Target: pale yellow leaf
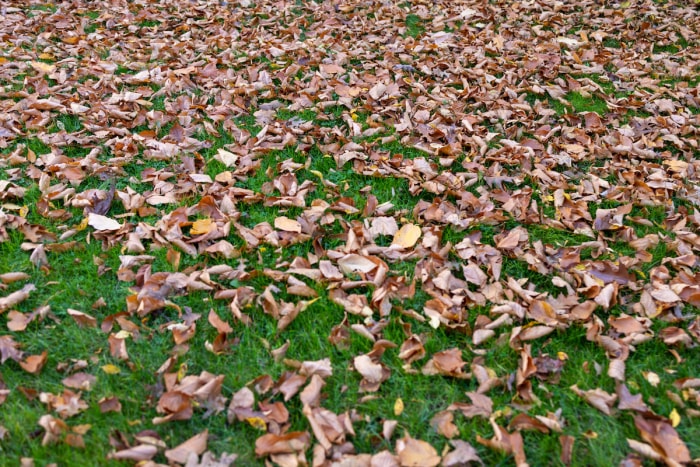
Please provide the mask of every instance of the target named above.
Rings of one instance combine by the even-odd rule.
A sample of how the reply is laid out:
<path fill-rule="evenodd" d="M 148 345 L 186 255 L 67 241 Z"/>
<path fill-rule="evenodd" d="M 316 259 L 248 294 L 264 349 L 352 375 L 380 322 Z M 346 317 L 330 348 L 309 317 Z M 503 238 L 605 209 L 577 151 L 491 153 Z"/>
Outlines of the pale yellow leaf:
<path fill-rule="evenodd" d="M 107 364 L 101 367 L 101 368 L 105 373 L 110 374 L 116 374 L 120 373 L 121 370 L 116 366 L 112 364 Z"/>
<path fill-rule="evenodd" d="M 197 235 L 206 234 L 210 232 L 215 228 L 215 224 L 213 222 L 209 217 L 204 219 L 200 219 L 195 221 L 192 226 L 190 231 L 190 235 Z"/>
<path fill-rule="evenodd" d="M 88 225 L 92 226 L 95 230 L 99 231 L 112 230 L 118 230 L 123 226 L 115 220 L 98 214 L 93 213 L 89 213 L 88 218 Z"/>
<path fill-rule="evenodd" d="M 420 237 L 422 232 L 419 226 L 414 224 L 406 224 L 400 228 L 398 232 L 395 235 L 392 244 L 398 246 L 402 248 L 410 248 L 414 246 Z"/>
<path fill-rule="evenodd" d="M 275 228 L 283 231 L 290 232 L 301 233 L 302 228 L 300 223 L 298 221 L 288 218 L 284 216 L 276 217 L 274 223 Z"/>
<path fill-rule="evenodd" d="M 674 428 L 678 426 L 681 422 L 681 418 L 679 414 L 675 408 L 670 412 L 669 417 L 669 421 L 670 419 L 671 423 Z"/>
<path fill-rule="evenodd" d="M 31 63 L 30 61 L 30 66 L 40 73 L 49 74 L 53 73 L 55 71 L 56 67 L 55 65 L 49 64 L 42 62 L 32 61 Z"/>
<path fill-rule="evenodd" d="M 401 414 L 404 410 L 404 404 L 402 399 L 401 398 L 397 398 L 394 405 L 394 412 L 395 416 L 400 416 Z"/>

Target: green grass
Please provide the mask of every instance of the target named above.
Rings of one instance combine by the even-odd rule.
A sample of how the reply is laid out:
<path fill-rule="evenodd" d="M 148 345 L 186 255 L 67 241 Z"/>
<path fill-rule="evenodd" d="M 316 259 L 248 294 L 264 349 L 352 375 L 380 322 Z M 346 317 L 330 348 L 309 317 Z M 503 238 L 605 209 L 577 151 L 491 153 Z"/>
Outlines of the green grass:
<path fill-rule="evenodd" d="M 414 14 L 407 15 L 405 20 L 406 28 L 406 33 L 407 35 L 415 38 L 421 35 L 425 29 L 422 25 L 422 19 L 418 16 Z"/>
<path fill-rule="evenodd" d="M 30 375 L 11 359 L 0 365 L 0 387 L 11 391 L 0 409 L 0 425 L 9 432 L 0 443 L 0 465 L 16 465 L 21 457 L 32 457 L 38 465 L 129 465 L 107 460 L 111 437 L 132 440 L 141 430 L 154 430 L 170 448 L 208 428 L 212 453 L 237 453 L 239 465 L 267 465 L 254 454 L 255 440 L 264 433 L 245 422 L 227 423 L 225 411 L 204 419 L 205 408 L 197 407 L 191 420 L 153 425 L 163 378 L 155 372 L 170 355 L 177 355 L 175 372 L 224 374 L 223 395 L 226 399 L 264 374 L 276 382 L 298 362 L 330 358 L 334 374 L 326 379 L 321 406 L 337 414 L 353 412 L 355 436 L 348 438 L 358 454 L 393 449 L 405 432 L 444 452 L 449 442 L 430 427 L 432 417 L 479 387 L 477 380 L 423 375 L 420 370 L 436 352 L 458 348 L 469 373 L 476 364 L 489 368 L 502 383 L 490 390 L 498 425 L 505 426 L 519 412 L 543 416 L 560 411 L 564 433 L 522 432 L 529 465 L 560 465 L 560 434 L 575 436 L 572 465 L 614 465 L 630 452 L 626 439 L 640 439 L 631 412 L 615 411 L 609 417 L 587 404 L 569 388 L 615 392 L 616 382 L 607 375 L 609 356 L 588 334 L 593 323 L 572 323 L 530 343 L 532 357 L 547 355 L 565 362 L 558 382 L 531 378 L 536 403 L 524 408 L 513 386 L 522 354 L 509 344 L 513 327 L 535 324 L 527 318 L 496 329 L 494 338 L 476 347 L 472 336 L 410 316 L 409 310 L 423 316 L 427 301 L 440 297 L 460 303 L 451 308 L 473 328 L 497 317 L 492 307 L 507 302 L 527 303 L 508 288 L 509 278 L 546 301 L 564 300 L 567 290 L 555 277 L 570 284 L 579 302 L 594 298 L 598 284 L 578 274 L 599 264 L 625 265 L 638 283 L 620 287 L 616 305 L 593 311 L 602 333 L 615 338 L 608 319 L 633 312 L 644 290 L 696 271 L 667 259 L 688 260 L 698 228 L 692 220 L 674 231 L 675 214 L 692 215 L 697 207 L 687 177 L 670 175 L 665 160 L 691 160 L 690 132 L 644 111 L 650 94 L 688 104 L 698 73 L 680 77 L 656 68 L 648 75 L 615 77 L 624 56 L 640 47 L 621 31 L 575 50 L 584 67 L 602 65 L 609 74 L 571 71 L 548 77 L 516 69 L 527 49 L 514 51 L 511 31 L 501 31 L 504 47 L 494 47 L 489 36 L 504 27 L 497 15 L 494 24 L 475 18 L 446 25 L 422 4 L 395 4 L 394 37 L 389 43 L 364 30 L 372 45 L 343 50 L 325 39 L 353 41 L 351 33 L 323 36 L 314 24 L 325 5 L 319 0 L 312 6 L 301 1 L 281 18 L 265 5 L 226 5 L 213 20 L 222 27 L 256 28 L 257 37 L 282 33 L 304 45 L 278 56 L 245 42 L 257 39 L 241 34 L 232 52 L 228 40 L 201 44 L 200 36 L 210 34 L 210 11 L 190 11 L 185 30 L 169 31 L 175 12 L 157 9 L 161 16 L 140 15 L 143 5 L 130 5 L 140 35 L 189 33 L 181 48 L 164 47 L 156 60 L 118 22 L 107 28 L 110 12 L 77 10 L 87 32 L 103 38 L 84 51 L 92 64 L 74 69 L 72 61 L 62 65 L 76 86 L 64 89 L 29 66 L 6 66 L 1 90 L 8 93 L 54 90 L 58 99 L 76 100 L 102 80 L 96 64 L 117 52 L 126 55 L 104 82 L 105 96 L 89 94 L 92 101 L 126 91 L 143 92 L 145 101 L 135 121 L 104 120 L 128 134 L 97 139 L 88 130 L 103 117 L 45 110 L 16 119 L 18 131 L 0 142 L 0 181 L 9 180 L 27 191 L 22 199 L 0 194 L 0 216 L 22 212 L 33 229 L 56 237 L 78 227 L 65 252 L 51 251 L 56 242 L 43 239 L 49 266 L 38 268 L 31 263 L 30 241 L 13 225 L 0 223 L 0 272 L 26 272 L 37 290 L 13 309 L 25 314 L 44 310 L 24 331 L 8 331 L 9 310 L 0 313 L 0 335 L 12 337 L 29 356 L 48 351 L 48 361 L 39 375 Z M 216 289 L 250 288 L 257 297 L 270 287 L 277 302 L 295 303 L 311 299 L 290 294 L 290 282 L 301 281 L 318 296 L 282 332 L 256 299 L 240 308 L 252 320 L 248 326 L 233 318 L 229 300 L 214 299 L 215 292 L 193 291 L 167 297 L 173 303 L 144 317 L 126 316 L 139 331 L 127 339 L 128 363 L 112 357 L 102 328 L 80 328 L 66 311 L 70 308 L 92 314 L 100 324 L 127 309 L 126 298 L 136 292 L 137 284 L 117 277 L 127 237 L 103 242 L 91 227 L 80 228 L 84 209 L 70 205 L 83 191 L 111 188 L 103 168 L 117 173 L 116 190 L 148 197 L 166 182 L 183 191 L 174 204 L 158 206 L 155 214 L 130 216 L 117 196 L 107 215 L 145 234 L 142 242 L 152 261 L 139 274 L 176 273 L 167 250 L 182 252 L 177 270 L 191 276 L 217 264 L 231 266 L 235 274 L 202 278 Z M 652 319 L 653 339 L 635 344 L 627 361 L 627 386 L 662 417 L 677 409 L 682 417 L 677 429 L 695 459 L 700 457 L 700 427 L 667 394 L 684 395 L 672 384 L 680 378 L 697 378 L 700 356 L 694 348 L 668 347 L 657 336 L 668 325 L 686 329 L 699 310 L 685 302 L 662 317 Z M 350 314 L 330 296 L 341 284 L 286 271 L 292 262 L 336 260 L 346 252 L 377 256 L 389 265 L 385 288 L 366 282 L 345 290 L 367 300 L 374 312 L 372 319 Z M 90 425 L 83 451 L 61 443 L 43 447 L 39 418 L 51 411 L 32 392 L 62 393 L 65 374 L 59 367 L 85 360 L 84 371 L 97 377 L 94 387 L 80 395 L 89 408 L 66 421 L 70 426 Z M 192 257 L 166 240 L 179 231 L 189 239 L 193 221 L 209 217 L 193 208 L 205 195 L 232 210 L 227 240 L 238 252 L 231 260 L 205 253 Z M 311 239 L 287 239 L 278 231 L 253 249 L 233 224 L 253 229 L 282 216 L 303 219 L 320 200 L 333 206 L 311 225 Z M 396 343 L 380 359 L 392 372 L 375 395 L 359 393 L 360 374 L 351 367 L 354 357 L 372 351 L 373 342 L 355 329 L 379 327 L 377 338 Z M 562 201 L 580 202 L 581 216 L 633 204 L 619 231 L 594 232 L 595 239 L 562 226 Z M 381 251 L 393 243 L 391 234 L 370 239 L 372 216 L 393 216 L 399 226 L 416 223 L 425 229 L 416 249 Z M 477 444 L 475 436 L 493 437 L 490 421 L 454 413 L 459 437 L 473 444 L 486 465 L 513 465 L 512 457 Z M 206 147 L 185 150 L 168 160 L 144 160 L 147 138 L 166 141 L 177 121 Z M 470 261 L 488 275 L 487 285 L 442 292 L 437 277 L 446 269 L 460 282 Z M 341 3 L 330 8 L 348 30 L 388 17 L 358 5 L 349 13 Z M 206 348 L 218 333 L 206 319 L 211 309 L 232 326 L 230 351 L 216 356 Z M 177 348 L 167 326 L 183 321 L 181 313 L 200 314 L 194 338 Z M 61 220 L 46 217 L 40 184 L 43 170 L 52 188 L 62 183 L 66 200 L 51 199 L 48 210 L 66 210 Z M 420 335 L 427 355 L 406 368 L 398 353 L 408 334 Z M 182 56 L 202 67 L 211 60 L 227 77 L 211 83 L 197 71 L 174 73 Z M 571 80 L 595 82 L 601 90 L 570 91 L 559 101 L 541 89 Z M 621 135 L 656 148 L 659 157 L 644 159 L 616 150 Z M 16 49 L 0 51 L 10 60 L 35 61 L 45 45 L 22 39 Z M 643 49 L 681 62 L 689 42 L 670 39 Z M 399 94 L 378 104 L 366 97 L 375 75 L 399 87 Z M 19 145 L 38 155 L 63 155 L 60 164 L 7 162 Z M 285 404 L 291 416 L 286 430 L 311 430 L 297 395 Z M 300 207 L 274 184 L 282 175 L 309 188 Z M 254 115 L 262 104 L 280 100 L 264 139 L 255 140 L 263 128 Z M 253 160 L 251 167 L 226 166 L 214 159 L 219 149 L 231 150 Z M 163 82 L 128 84 L 130 75 L 156 66 L 169 76 Z M 213 178 L 227 170 L 235 177 L 230 183 L 189 185 L 192 168 Z M 316 83 L 318 63 L 337 60 L 347 72 Z M 590 29 L 574 15 L 561 15 L 562 31 L 573 38 Z M 328 336 L 345 318 L 350 327 L 347 347 L 332 345 Z M 515 248 L 499 248 L 499 242 L 515 228 L 523 228 L 529 238 Z M 79 164 L 87 176 L 71 185 L 62 174 L 63 164 Z M 49 3 L 30 5 L 25 16 L 40 19 L 59 10 Z M 340 164 L 334 156 L 351 142 L 363 158 Z M 333 90 L 340 83 L 363 89 L 353 100 L 343 100 Z M 99 400 L 118 396 L 122 412 L 101 414 Z M 659 242 L 640 253 L 629 242 L 650 235 L 659 235 Z M 597 112 L 605 128 L 589 130 L 581 120 L 585 112 Z M 459 49 L 434 44 L 435 32 L 452 33 Z M 668 174 L 684 189 L 645 188 Z M 176 209 L 187 217 L 167 232 L 162 219 Z M 581 265 L 563 269 L 557 262 L 564 253 L 580 255 Z M 389 292 L 390 311 L 382 317 L 372 299 Z M 462 144 L 451 162 L 436 150 L 449 142 Z M 505 290 L 496 303 L 478 301 L 488 288 Z M 380 127 L 373 136 L 350 134 L 349 117 L 364 130 Z M 500 281 L 489 275 L 489 255 L 499 255 Z M 398 421 L 394 437 L 387 442 L 381 433 L 386 420 Z M 270 351 L 288 343 L 287 361 L 276 361 Z M 415 120 L 412 132 L 395 129 L 407 114 Z M 281 393 L 256 394 L 256 401 L 281 402 Z M 285 148 L 268 148 L 290 132 L 295 140 Z M 439 195 L 431 184 L 448 180 L 456 184 Z M 8 107 L 26 108 L 25 98 L 13 93 Z M 289 110 L 300 96 L 312 100 L 304 110 Z M 535 139 L 546 149 L 528 152 L 521 144 Z M 22 288 L 24 282 L 0 288 L 0 298 Z M 569 144 L 579 144 L 585 151 L 568 161 Z M 395 73 L 395 63 L 414 63 L 417 69 Z M 557 30 L 536 20 L 543 39 Z M 96 162 L 84 159 L 95 146 L 102 150 Z M 253 199 L 236 198 L 238 188 L 253 191 Z M 389 75 L 379 75 L 377 57 L 386 62 Z M 656 387 L 643 375 L 651 370 L 660 377 Z M 523 108 L 537 104 L 544 113 L 536 117 Z M 365 214 L 376 198 L 382 214 Z M 417 110 L 429 110 L 428 122 L 416 120 Z M 508 213 L 505 207 L 521 198 L 527 202 Z M 133 42 L 110 43 L 113 32 Z M 235 110 L 223 116 L 216 111 L 233 103 Z M 503 215 L 499 220 L 478 217 L 493 211 Z M 665 139 L 666 134 L 677 136 L 687 148 Z M 420 172 L 427 162 L 439 177 Z M 106 374 L 104 365 L 116 365 L 119 374 Z M 149 170 L 172 173 L 145 179 Z M 335 206 L 341 202 L 358 210 L 345 212 Z M 42 125 L 30 125 L 32 118 L 46 119 Z M 468 68 L 458 77 L 455 63 Z M 300 66 L 287 77 L 285 66 Z M 273 86 L 259 78 L 265 70 Z M 406 408 L 395 414 L 398 398 Z M 166 464 L 162 451 L 153 460 Z"/>

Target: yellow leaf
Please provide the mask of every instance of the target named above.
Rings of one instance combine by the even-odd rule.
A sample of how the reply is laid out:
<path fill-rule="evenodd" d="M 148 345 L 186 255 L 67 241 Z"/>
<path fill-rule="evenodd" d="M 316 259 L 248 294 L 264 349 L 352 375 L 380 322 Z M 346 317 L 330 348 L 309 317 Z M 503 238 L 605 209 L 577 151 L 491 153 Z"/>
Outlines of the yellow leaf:
<path fill-rule="evenodd" d="M 397 398 L 394 405 L 394 412 L 395 416 L 400 416 L 404 409 L 404 404 L 401 398 Z"/>
<path fill-rule="evenodd" d="M 51 54 L 45 52 L 38 55 L 38 58 L 42 60 L 55 60 L 55 56 Z"/>
<path fill-rule="evenodd" d="M 26 206 L 22 206 L 19 210 L 19 216 L 23 218 L 25 218 L 27 215 L 29 211 L 29 208 L 25 205 Z"/>
<path fill-rule="evenodd" d="M 42 62 L 38 62 L 32 61 L 31 63 L 30 61 L 30 66 L 40 73 L 49 74 L 53 73 L 55 71 L 56 67 L 57 66 L 49 64 Z"/>
<path fill-rule="evenodd" d="M 197 235 L 206 234 L 210 232 L 215 228 L 215 224 L 213 222 L 209 217 L 205 219 L 201 219 L 194 222 L 191 228 L 190 233 L 192 235 Z"/>
<path fill-rule="evenodd" d="M 648 381 L 651 386 L 656 387 L 657 387 L 660 382 L 660 377 L 656 373 L 649 371 L 651 372 L 642 372 L 644 378 Z"/>
<path fill-rule="evenodd" d="M 265 431 L 267 428 L 266 422 L 261 418 L 257 417 L 250 417 L 245 419 L 252 427 L 262 431 Z"/>
<path fill-rule="evenodd" d="M 560 351 L 558 352 L 557 353 L 557 358 L 562 361 L 564 361 L 568 360 L 569 357 L 568 356 L 565 352 Z"/>
<path fill-rule="evenodd" d="M 76 230 L 81 231 L 85 229 L 88 225 L 89 219 L 90 218 L 86 217 L 82 219 L 81 223 L 77 226 L 76 225 Z"/>
<path fill-rule="evenodd" d="M 179 368 L 177 374 L 177 380 L 178 382 L 182 380 L 186 375 L 187 373 L 188 367 L 187 363 L 182 363 Z"/>
<path fill-rule="evenodd" d="M 669 415 L 669 418 L 673 427 L 677 427 L 680 423 L 681 422 L 681 418 L 679 414 L 675 408 L 674 408 Z"/>
<path fill-rule="evenodd" d="M 420 227 L 414 224 L 406 224 L 400 228 L 398 232 L 395 235 L 392 244 L 398 246 L 402 248 L 410 248 L 414 246 L 420 237 L 422 233 Z"/>
<path fill-rule="evenodd" d="M 115 374 L 119 374 L 121 370 L 116 366 L 112 364 L 107 364 L 101 367 L 101 368 L 105 373 L 113 375 Z"/>

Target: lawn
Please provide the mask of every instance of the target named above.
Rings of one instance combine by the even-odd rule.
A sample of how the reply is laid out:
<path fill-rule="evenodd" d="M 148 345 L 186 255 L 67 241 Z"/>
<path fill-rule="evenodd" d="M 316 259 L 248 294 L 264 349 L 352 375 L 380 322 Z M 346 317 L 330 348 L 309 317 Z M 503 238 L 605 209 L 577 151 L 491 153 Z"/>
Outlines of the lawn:
<path fill-rule="evenodd" d="M 57 2 L 8 0 L 0 9 L 0 465 L 97 465 L 278 466 L 645 465 L 685 465 L 700 459 L 700 235 L 700 20 L 695 3 L 677 0 L 608 2 L 405 1 L 87 1 Z"/>

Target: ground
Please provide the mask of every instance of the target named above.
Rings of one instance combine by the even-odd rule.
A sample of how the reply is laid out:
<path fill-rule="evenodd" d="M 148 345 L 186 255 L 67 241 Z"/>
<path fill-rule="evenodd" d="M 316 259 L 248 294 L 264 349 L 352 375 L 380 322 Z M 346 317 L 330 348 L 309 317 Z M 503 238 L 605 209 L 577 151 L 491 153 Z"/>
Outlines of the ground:
<path fill-rule="evenodd" d="M 700 321 L 699 229 L 700 25 L 697 2 L 633 0 L 623 2 L 389 1 L 120 1 L 22 2 L 9 0 L 0 11 L 0 465 L 92 464 L 293 465 L 600 465 L 685 464 L 700 457 Z"/>

